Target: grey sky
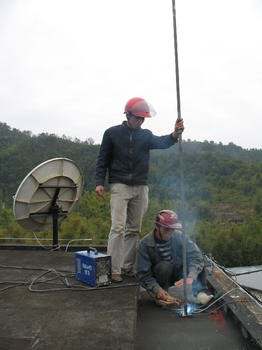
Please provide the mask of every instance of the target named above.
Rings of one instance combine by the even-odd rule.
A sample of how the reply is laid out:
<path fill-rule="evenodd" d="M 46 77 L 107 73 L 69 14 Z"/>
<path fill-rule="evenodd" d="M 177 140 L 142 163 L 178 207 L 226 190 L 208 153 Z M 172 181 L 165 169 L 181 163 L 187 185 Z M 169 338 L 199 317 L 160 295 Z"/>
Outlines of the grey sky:
<path fill-rule="evenodd" d="M 171 132 L 176 116 L 176 97 L 171 0 L 101 0 L 97 1 L 77 0 L 0 0 L 0 109 L 1 121 L 21 130 L 29 130 L 37 134 L 43 132 L 54 133 L 84 140 L 91 136 L 99 143 L 105 129 L 122 121 L 124 105 L 127 99 L 136 96 L 145 97 L 155 108 L 157 115 L 143 124 L 157 135 Z M 195 140 L 211 140 L 224 143 L 232 142 L 246 148 L 261 148 L 262 112 L 262 0 L 177 0 L 177 14 L 182 113 L 186 127 L 184 138 Z"/>

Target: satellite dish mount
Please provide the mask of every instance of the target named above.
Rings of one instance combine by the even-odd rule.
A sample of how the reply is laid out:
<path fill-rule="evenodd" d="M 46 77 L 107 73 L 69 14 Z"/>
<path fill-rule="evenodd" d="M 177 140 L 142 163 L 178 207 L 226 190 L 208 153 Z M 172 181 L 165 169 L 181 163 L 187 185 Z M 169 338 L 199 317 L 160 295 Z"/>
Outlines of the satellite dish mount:
<path fill-rule="evenodd" d="M 75 186 L 64 186 L 60 187 L 52 186 L 46 186 L 41 184 L 38 188 L 49 189 L 51 188 L 55 190 L 55 191 L 51 204 L 50 208 L 48 212 L 41 212 L 40 214 L 36 213 L 31 213 L 30 216 L 41 215 L 45 214 L 46 215 L 50 215 L 52 218 L 53 239 L 53 249 L 57 249 L 59 246 L 58 224 L 59 218 L 60 217 L 62 218 L 67 216 L 68 212 L 69 211 L 62 210 L 62 209 L 57 203 L 58 198 L 61 188 L 72 189 L 77 187 Z"/>
<path fill-rule="evenodd" d="M 81 195 L 83 184 L 82 176 L 77 166 L 72 160 L 65 158 L 53 158 L 41 164 L 32 170 L 21 183 L 14 198 L 14 202 L 13 209 L 16 220 L 25 228 L 35 231 L 44 231 L 52 227 L 53 233 L 53 249 L 57 249 L 59 246 L 58 230 L 59 222 L 66 218 Z"/>

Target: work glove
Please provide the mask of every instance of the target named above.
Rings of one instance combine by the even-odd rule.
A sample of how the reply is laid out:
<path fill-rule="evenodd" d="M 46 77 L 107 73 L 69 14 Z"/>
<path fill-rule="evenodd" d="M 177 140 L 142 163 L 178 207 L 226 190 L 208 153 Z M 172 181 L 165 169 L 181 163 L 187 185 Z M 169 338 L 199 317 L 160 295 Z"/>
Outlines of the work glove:
<path fill-rule="evenodd" d="M 164 289 L 160 288 L 156 295 L 156 298 L 157 304 L 162 305 L 179 305 L 181 304 L 181 300 L 173 297 L 167 293 Z"/>

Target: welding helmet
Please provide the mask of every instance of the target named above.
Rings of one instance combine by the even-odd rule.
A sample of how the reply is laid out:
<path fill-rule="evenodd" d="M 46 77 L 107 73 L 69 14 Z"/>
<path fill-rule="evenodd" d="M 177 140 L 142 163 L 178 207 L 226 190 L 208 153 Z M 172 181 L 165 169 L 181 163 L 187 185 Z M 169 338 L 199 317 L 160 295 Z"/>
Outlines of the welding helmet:
<path fill-rule="evenodd" d="M 177 214 L 173 211 L 169 210 L 162 210 L 157 214 L 155 222 L 157 226 L 160 226 L 171 229 L 176 229 L 177 227 L 177 222 L 178 218 Z"/>
<path fill-rule="evenodd" d="M 154 116 L 156 113 L 152 106 L 142 98 L 138 97 L 134 97 L 127 101 L 124 112 L 127 116 L 133 115 L 134 116 L 145 118 Z"/>

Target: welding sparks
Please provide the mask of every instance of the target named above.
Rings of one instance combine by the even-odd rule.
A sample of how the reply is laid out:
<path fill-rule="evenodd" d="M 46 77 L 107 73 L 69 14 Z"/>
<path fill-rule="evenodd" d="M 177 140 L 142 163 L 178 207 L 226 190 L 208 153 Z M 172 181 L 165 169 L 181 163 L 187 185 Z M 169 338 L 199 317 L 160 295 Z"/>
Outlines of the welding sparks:
<path fill-rule="evenodd" d="M 198 308 L 199 307 L 195 304 L 191 303 L 187 304 L 186 305 L 186 314 L 185 311 L 185 306 L 181 307 L 182 308 L 176 309 L 176 311 L 177 315 L 181 317 L 184 317 L 193 315 L 194 313 Z"/>

